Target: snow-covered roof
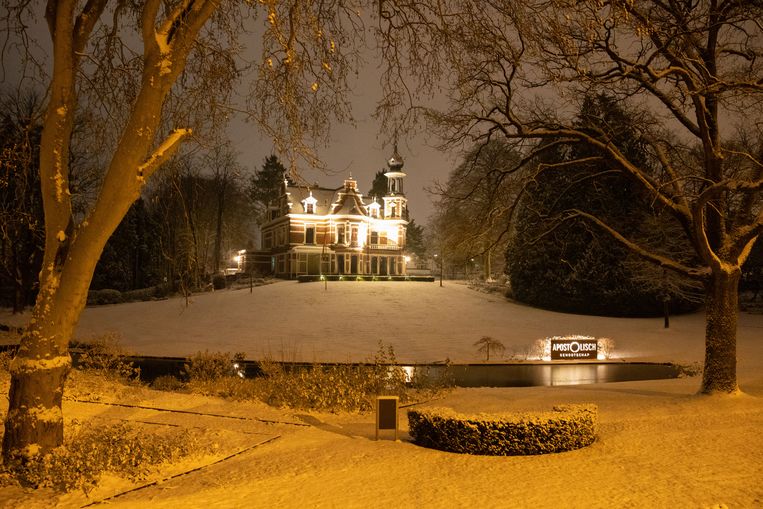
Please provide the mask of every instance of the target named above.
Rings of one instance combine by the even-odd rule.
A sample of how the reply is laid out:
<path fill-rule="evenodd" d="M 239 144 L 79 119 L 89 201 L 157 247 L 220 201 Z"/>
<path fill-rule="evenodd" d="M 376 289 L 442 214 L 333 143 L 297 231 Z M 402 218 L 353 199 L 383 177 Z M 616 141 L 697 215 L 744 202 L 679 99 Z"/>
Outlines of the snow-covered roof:
<path fill-rule="evenodd" d="M 315 207 L 314 214 L 319 215 L 356 215 L 367 216 L 366 206 L 363 200 L 362 194 L 358 193 L 356 188 L 347 185 L 335 189 L 316 186 L 309 186 L 289 185 L 285 188 L 288 195 L 288 201 L 291 205 L 290 213 L 306 213 L 305 204 L 311 202 L 310 195 L 315 201 Z M 345 182 L 354 182 L 352 179 Z"/>
<path fill-rule="evenodd" d="M 314 213 L 318 215 L 325 215 L 329 213 L 334 202 L 339 189 L 333 189 L 314 186 L 302 186 L 290 185 L 285 188 L 288 195 L 288 201 L 292 204 L 290 213 L 305 213 L 304 205 L 305 201 L 312 195 L 315 200 L 315 209 Z"/>

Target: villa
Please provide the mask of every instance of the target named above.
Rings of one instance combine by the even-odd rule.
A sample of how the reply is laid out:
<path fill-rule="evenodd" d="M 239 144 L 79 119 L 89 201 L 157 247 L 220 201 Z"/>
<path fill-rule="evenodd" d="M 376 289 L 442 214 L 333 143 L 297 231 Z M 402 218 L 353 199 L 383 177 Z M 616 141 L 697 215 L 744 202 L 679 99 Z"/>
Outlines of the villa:
<path fill-rule="evenodd" d="M 255 252 L 247 252 L 247 257 L 257 261 L 257 271 L 270 273 L 278 277 L 293 278 L 303 275 L 367 275 L 392 276 L 406 274 L 406 257 L 404 252 L 408 219 L 407 200 L 404 193 L 404 163 L 395 146 L 393 155 L 387 163 L 387 191 L 380 204 L 377 198 L 365 198 L 358 190 L 357 181 L 350 175 L 338 189 L 297 185 L 284 178 L 281 196 L 268 206 L 265 221 L 261 226 L 262 236 L 262 250 Z M 270 265 L 269 270 L 262 266 L 268 261 Z"/>

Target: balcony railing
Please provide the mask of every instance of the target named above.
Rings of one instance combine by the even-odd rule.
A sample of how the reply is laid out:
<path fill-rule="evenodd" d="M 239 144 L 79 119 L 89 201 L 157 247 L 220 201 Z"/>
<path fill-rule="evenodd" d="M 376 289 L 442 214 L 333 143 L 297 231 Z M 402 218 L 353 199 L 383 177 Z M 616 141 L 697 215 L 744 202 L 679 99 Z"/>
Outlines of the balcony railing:
<path fill-rule="evenodd" d="M 395 244 L 369 244 L 368 247 L 369 249 L 390 250 L 402 250 L 402 246 Z"/>

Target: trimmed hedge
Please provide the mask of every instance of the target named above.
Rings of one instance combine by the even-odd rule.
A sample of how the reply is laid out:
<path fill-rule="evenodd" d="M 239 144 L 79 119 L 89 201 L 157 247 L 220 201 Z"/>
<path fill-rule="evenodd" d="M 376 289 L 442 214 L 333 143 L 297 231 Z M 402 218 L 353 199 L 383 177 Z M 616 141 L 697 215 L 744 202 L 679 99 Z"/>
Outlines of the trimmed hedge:
<path fill-rule="evenodd" d="M 408 411 L 409 433 L 415 443 L 422 446 L 450 452 L 480 455 L 533 455 L 569 451 L 587 446 L 595 442 L 598 410 L 595 404 L 580 405 L 565 405 L 554 407 L 553 411 L 526 415 L 490 415 L 486 414 L 463 415 L 446 408 L 430 408 Z"/>
<path fill-rule="evenodd" d="M 221 290 L 226 288 L 226 279 L 225 275 L 219 274 L 217 274 L 212 277 L 212 285 L 214 290 Z"/>
<path fill-rule="evenodd" d="M 97 305 L 116 304 L 139 301 L 147 301 L 166 297 L 167 291 L 163 286 L 156 286 L 147 288 L 124 291 L 124 292 L 114 289 L 91 290 L 88 292 L 87 305 Z"/>
<path fill-rule="evenodd" d="M 92 290 L 88 292 L 87 305 L 97 305 L 118 304 L 124 302 L 122 294 L 119 290 L 113 289 L 103 289 L 99 290 Z"/>

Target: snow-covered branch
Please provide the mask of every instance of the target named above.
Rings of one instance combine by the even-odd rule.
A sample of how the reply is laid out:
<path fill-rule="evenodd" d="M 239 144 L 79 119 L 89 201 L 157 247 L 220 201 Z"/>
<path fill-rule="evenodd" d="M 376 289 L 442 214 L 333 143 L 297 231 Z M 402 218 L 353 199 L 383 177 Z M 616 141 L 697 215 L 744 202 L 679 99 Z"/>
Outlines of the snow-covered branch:
<path fill-rule="evenodd" d="M 184 139 L 192 133 L 191 129 L 176 129 L 156 148 L 143 164 L 138 167 L 137 174 L 138 179 L 142 183 L 148 178 L 167 160 L 175 153 Z"/>
<path fill-rule="evenodd" d="M 578 218 L 582 218 L 595 224 L 633 252 L 645 259 L 655 263 L 660 266 L 695 279 L 704 279 L 708 277 L 710 273 L 710 269 L 706 267 L 697 268 L 684 265 L 662 255 L 649 251 L 642 246 L 629 240 L 613 228 L 597 217 L 584 211 L 577 209 L 572 209 L 563 217 L 562 221 L 566 221 Z"/>
<path fill-rule="evenodd" d="M 81 53 L 84 49 L 90 36 L 106 5 L 109 0 L 88 0 L 83 10 L 77 18 L 75 24 L 73 34 L 73 49 L 76 55 Z"/>

